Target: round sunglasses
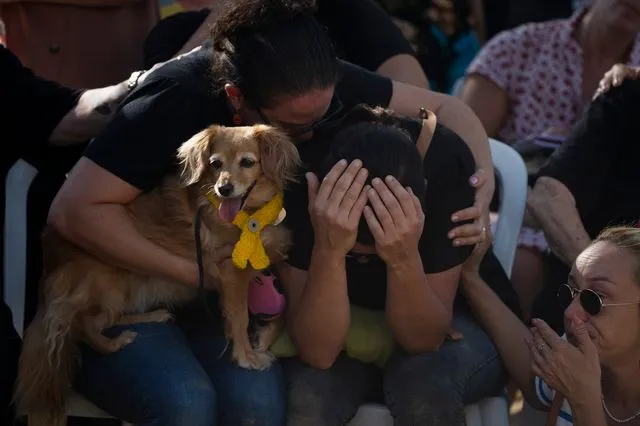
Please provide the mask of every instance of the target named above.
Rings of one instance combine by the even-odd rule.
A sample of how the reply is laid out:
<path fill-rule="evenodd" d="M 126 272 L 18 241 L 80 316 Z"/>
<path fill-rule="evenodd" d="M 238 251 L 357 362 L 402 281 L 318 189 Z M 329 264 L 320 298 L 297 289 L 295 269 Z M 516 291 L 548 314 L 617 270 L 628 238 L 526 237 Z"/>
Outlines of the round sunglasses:
<path fill-rule="evenodd" d="M 590 315 L 597 315 L 602 311 L 604 307 L 615 306 L 623 306 L 640 304 L 640 302 L 610 303 L 605 303 L 600 295 L 593 290 L 589 289 L 578 289 L 574 288 L 568 284 L 562 284 L 558 290 L 557 295 L 559 303 L 563 309 L 567 309 L 577 295 L 579 297 L 579 301 L 582 308 Z"/>

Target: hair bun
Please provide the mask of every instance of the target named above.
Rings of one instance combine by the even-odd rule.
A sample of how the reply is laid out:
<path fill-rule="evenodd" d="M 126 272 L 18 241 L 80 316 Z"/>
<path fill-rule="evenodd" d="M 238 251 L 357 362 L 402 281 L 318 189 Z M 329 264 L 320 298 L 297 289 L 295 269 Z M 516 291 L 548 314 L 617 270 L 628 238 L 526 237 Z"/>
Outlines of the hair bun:
<path fill-rule="evenodd" d="M 316 10 L 316 0 L 231 0 L 223 10 L 213 26 L 211 32 L 214 49 L 220 51 L 229 49 L 228 43 L 234 44 L 236 38 L 246 32 L 257 32 L 266 28 L 271 28 L 304 15 L 313 15 Z"/>

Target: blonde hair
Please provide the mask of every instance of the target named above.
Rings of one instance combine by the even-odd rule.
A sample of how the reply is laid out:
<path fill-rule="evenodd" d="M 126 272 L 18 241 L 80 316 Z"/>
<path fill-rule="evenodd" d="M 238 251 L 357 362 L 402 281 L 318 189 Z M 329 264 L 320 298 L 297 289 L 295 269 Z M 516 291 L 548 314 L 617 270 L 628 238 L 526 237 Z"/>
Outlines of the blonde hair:
<path fill-rule="evenodd" d="M 635 282 L 640 286 L 640 228 L 624 226 L 606 228 L 597 236 L 593 243 L 601 242 L 605 242 L 613 244 L 619 248 L 624 249 L 633 255 L 636 260 Z"/>

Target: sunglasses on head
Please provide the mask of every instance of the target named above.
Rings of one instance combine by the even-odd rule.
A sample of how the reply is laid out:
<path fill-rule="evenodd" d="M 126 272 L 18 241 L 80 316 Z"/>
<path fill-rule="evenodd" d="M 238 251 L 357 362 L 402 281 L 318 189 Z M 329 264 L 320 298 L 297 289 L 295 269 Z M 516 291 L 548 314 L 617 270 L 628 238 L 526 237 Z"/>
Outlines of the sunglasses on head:
<path fill-rule="evenodd" d="M 605 303 L 600 295 L 592 289 L 576 289 L 567 283 L 560 286 L 557 295 L 559 303 L 564 310 L 566 310 L 578 295 L 581 307 L 590 315 L 598 315 L 605 307 L 614 306 L 623 306 L 640 304 L 640 302 L 612 303 Z"/>
<path fill-rule="evenodd" d="M 262 121 L 266 124 L 275 125 L 283 130 L 291 137 L 299 136 L 317 129 L 337 118 L 343 109 L 343 105 L 337 94 L 334 94 L 329 107 L 327 111 L 322 118 L 308 125 L 296 126 L 288 125 L 281 123 L 272 123 L 260 108 L 256 109 Z"/>

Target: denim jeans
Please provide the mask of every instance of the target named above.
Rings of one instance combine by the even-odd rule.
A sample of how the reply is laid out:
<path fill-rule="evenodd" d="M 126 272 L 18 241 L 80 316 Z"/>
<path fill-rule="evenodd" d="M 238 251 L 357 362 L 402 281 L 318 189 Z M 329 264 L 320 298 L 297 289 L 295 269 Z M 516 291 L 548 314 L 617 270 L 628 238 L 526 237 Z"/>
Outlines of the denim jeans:
<path fill-rule="evenodd" d="M 458 310 L 454 316 L 453 327 L 464 335 L 462 340 L 445 342 L 438 351 L 419 355 L 408 355 L 398 350 L 382 371 L 374 366 L 349 358 L 343 352 L 331 368 L 324 370 L 316 369 L 305 364 L 298 358 L 282 360 L 289 395 L 288 426 L 343 426 L 349 422 L 361 404 L 378 399 L 383 401 L 389 408 L 397 426 L 427 425 L 432 426 L 465 426 L 465 405 L 499 394 L 506 383 L 506 374 L 496 349 L 489 337 L 467 312 Z"/>
<path fill-rule="evenodd" d="M 230 351 L 220 328 L 215 326 L 202 326 L 192 329 L 173 323 L 147 323 L 113 327 L 104 333 L 109 336 L 115 336 L 125 329 L 137 332 L 135 341 L 114 354 L 100 355 L 85 347 L 81 367 L 75 383 L 76 389 L 96 405 L 117 418 L 141 426 L 239 426 L 244 425 L 279 426 L 285 425 L 286 407 L 286 393 L 280 365 L 276 363 L 267 371 L 251 371 L 238 367 L 229 359 Z"/>

